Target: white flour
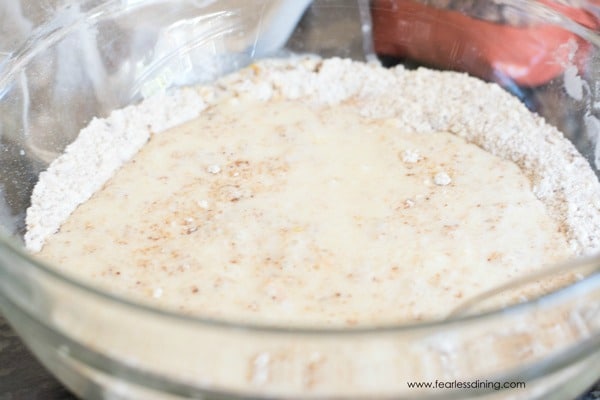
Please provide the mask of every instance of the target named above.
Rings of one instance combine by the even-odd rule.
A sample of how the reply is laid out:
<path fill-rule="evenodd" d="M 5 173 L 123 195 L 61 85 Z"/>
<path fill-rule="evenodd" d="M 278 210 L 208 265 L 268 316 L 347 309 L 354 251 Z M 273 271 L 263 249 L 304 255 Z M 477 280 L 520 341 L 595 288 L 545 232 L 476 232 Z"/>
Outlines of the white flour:
<path fill-rule="evenodd" d="M 107 119 L 95 119 L 48 169 L 41 174 L 32 196 L 32 204 L 27 213 L 26 247 L 33 252 L 39 251 L 48 237 L 56 232 L 77 206 L 90 198 L 114 173 L 118 168 L 135 155 L 151 135 L 192 119 L 222 96 L 248 95 L 266 101 L 272 98 L 296 99 L 316 105 L 351 102 L 357 106 L 363 116 L 374 118 L 393 118 L 405 132 L 431 133 L 436 132 L 451 132 L 502 158 L 515 162 L 531 180 L 533 192 L 546 206 L 552 218 L 559 222 L 575 255 L 589 254 L 600 250 L 600 238 L 595 233 L 600 231 L 600 185 L 587 162 L 559 131 L 545 123 L 543 119 L 531 113 L 518 100 L 494 84 L 489 84 L 463 74 L 422 69 L 408 71 L 401 67 L 384 69 L 377 65 L 338 59 L 301 58 L 289 60 L 267 60 L 223 78 L 213 86 L 179 90 L 170 95 L 151 98 L 138 105 L 115 111 Z M 441 185 L 449 183 L 450 176 L 435 177 Z M 406 154 L 407 159 L 419 158 L 418 154 Z"/>

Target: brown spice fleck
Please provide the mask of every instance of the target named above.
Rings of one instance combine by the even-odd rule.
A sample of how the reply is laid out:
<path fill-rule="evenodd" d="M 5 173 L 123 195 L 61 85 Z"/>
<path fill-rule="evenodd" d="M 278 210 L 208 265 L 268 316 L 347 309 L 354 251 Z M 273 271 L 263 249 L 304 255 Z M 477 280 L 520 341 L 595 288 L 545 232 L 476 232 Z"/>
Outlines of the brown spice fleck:
<path fill-rule="evenodd" d="M 499 260 L 502 258 L 502 254 L 499 252 L 493 252 L 488 255 L 487 260 L 489 262 L 491 262 Z"/>

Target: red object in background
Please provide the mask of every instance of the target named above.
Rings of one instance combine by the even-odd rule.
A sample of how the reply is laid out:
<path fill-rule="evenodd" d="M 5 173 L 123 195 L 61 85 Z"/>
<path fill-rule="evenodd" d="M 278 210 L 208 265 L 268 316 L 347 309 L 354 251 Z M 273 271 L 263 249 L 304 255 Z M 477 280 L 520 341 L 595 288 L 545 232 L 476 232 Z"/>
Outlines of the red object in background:
<path fill-rule="evenodd" d="M 589 45 L 575 34 L 556 26 L 548 24 L 540 24 L 518 27 L 473 18 L 452 10 L 441 9 L 421 4 L 412 0 L 374 0 L 372 4 L 374 38 L 376 54 L 412 59 L 424 64 L 440 68 L 463 71 L 482 78 L 496 81 L 508 78 L 522 86 L 539 86 L 562 74 L 569 60 L 569 42 L 578 44 L 575 65 L 589 50 Z M 598 22 L 592 15 L 583 10 L 555 4 L 551 1 L 543 2 L 583 25 L 594 29 L 598 27 Z"/>

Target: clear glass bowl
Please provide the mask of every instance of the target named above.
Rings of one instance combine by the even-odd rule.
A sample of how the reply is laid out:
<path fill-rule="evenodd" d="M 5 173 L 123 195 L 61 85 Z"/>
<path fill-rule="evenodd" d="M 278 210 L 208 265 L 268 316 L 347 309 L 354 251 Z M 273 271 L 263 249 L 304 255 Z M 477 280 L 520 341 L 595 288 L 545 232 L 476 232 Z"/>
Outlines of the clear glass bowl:
<path fill-rule="evenodd" d="M 278 1 L 124 0 L 120 1 L 88 1 L 53 8 L 33 2 L 24 8 L 38 26 L 16 52 L 9 52 L 0 65 L 0 221 L 4 231 L 0 239 L 0 309 L 42 363 L 79 396 L 90 399 L 357 398 L 464 399 L 468 398 L 573 399 L 600 377 L 600 258 L 592 258 L 550 269 L 543 274 L 514 282 L 471 302 L 444 321 L 413 325 L 342 328 L 265 326 L 183 316 L 132 303 L 76 281 L 33 259 L 23 250 L 24 216 L 36 178 L 94 116 L 106 116 L 109 112 L 175 86 L 207 81 L 263 56 L 305 52 L 372 60 L 374 49 L 385 53 L 381 23 L 411 1 L 373 1 L 316 0 L 298 24 L 307 1 Z M 494 27 L 511 25 L 523 31 L 550 26 L 565 33 L 578 44 L 567 53 L 549 53 L 561 67 L 541 83 L 521 78 L 490 62 L 486 49 L 496 37 L 480 38 L 472 42 L 440 43 L 431 30 L 452 22 L 441 15 L 429 20 L 414 13 L 403 19 L 413 40 L 431 40 L 439 56 L 431 59 L 410 49 L 390 51 L 408 64 L 416 62 L 463 70 L 496 80 L 561 129 L 595 167 L 598 126 L 598 49 L 600 37 L 567 11 L 569 3 L 585 10 L 586 22 L 597 20 L 595 2 L 514 1 L 425 1 L 420 3 L 461 14 L 468 20 Z M 565 270 L 577 272 L 582 279 L 549 295 L 500 310 L 488 306 L 490 299 Z M 480 389 L 409 388 L 410 382 L 474 383 Z M 529 57 L 522 46 L 515 46 L 506 54 Z M 526 387 L 504 388 L 502 384 L 523 381 Z M 375 20 L 375 47 L 369 37 Z"/>

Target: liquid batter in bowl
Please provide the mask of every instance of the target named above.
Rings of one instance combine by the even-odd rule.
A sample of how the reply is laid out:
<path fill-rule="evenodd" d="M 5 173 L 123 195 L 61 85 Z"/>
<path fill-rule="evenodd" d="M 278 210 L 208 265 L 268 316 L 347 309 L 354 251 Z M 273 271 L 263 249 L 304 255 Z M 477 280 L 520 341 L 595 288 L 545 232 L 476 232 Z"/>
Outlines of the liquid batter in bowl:
<path fill-rule="evenodd" d="M 197 90 L 191 99 L 201 105 L 198 117 L 151 137 L 146 145 L 107 180 L 95 182 L 99 189 L 84 203 L 67 199 L 78 186 L 64 182 L 68 175 L 104 169 L 107 157 L 85 156 L 76 142 L 41 176 L 28 215 L 28 245 L 32 251 L 42 247 L 39 256 L 63 271 L 126 297 L 188 314 L 281 324 L 362 325 L 403 322 L 444 317 L 465 300 L 519 276 L 599 248 L 593 232 L 600 227 L 599 185 L 589 166 L 564 137 L 499 88 L 460 74 L 397 68 L 393 70 L 342 60 L 297 59 L 290 61 L 265 61 Z M 81 143 L 101 129 L 123 138 L 135 134 L 133 119 L 144 120 L 141 106 L 129 110 L 130 122 L 117 114 L 93 125 L 77 140 Z M 44 222 L 57 219 L 51 208 L 62 208 L 72 203 L 71 216 L 54 227 Z M 74 160 L 98 160 L 80 171 L 63 167 Z M 556 282 L 541 282 L 535 293 L 520 293 L 521 298 L 549 291 Z M 108 134 L 106 142 L 123 143 Z M 153 124 L 148 122 L 145 134 L 149 137 Z M 116 147 L 110 151 L 134 152 Z"/>

